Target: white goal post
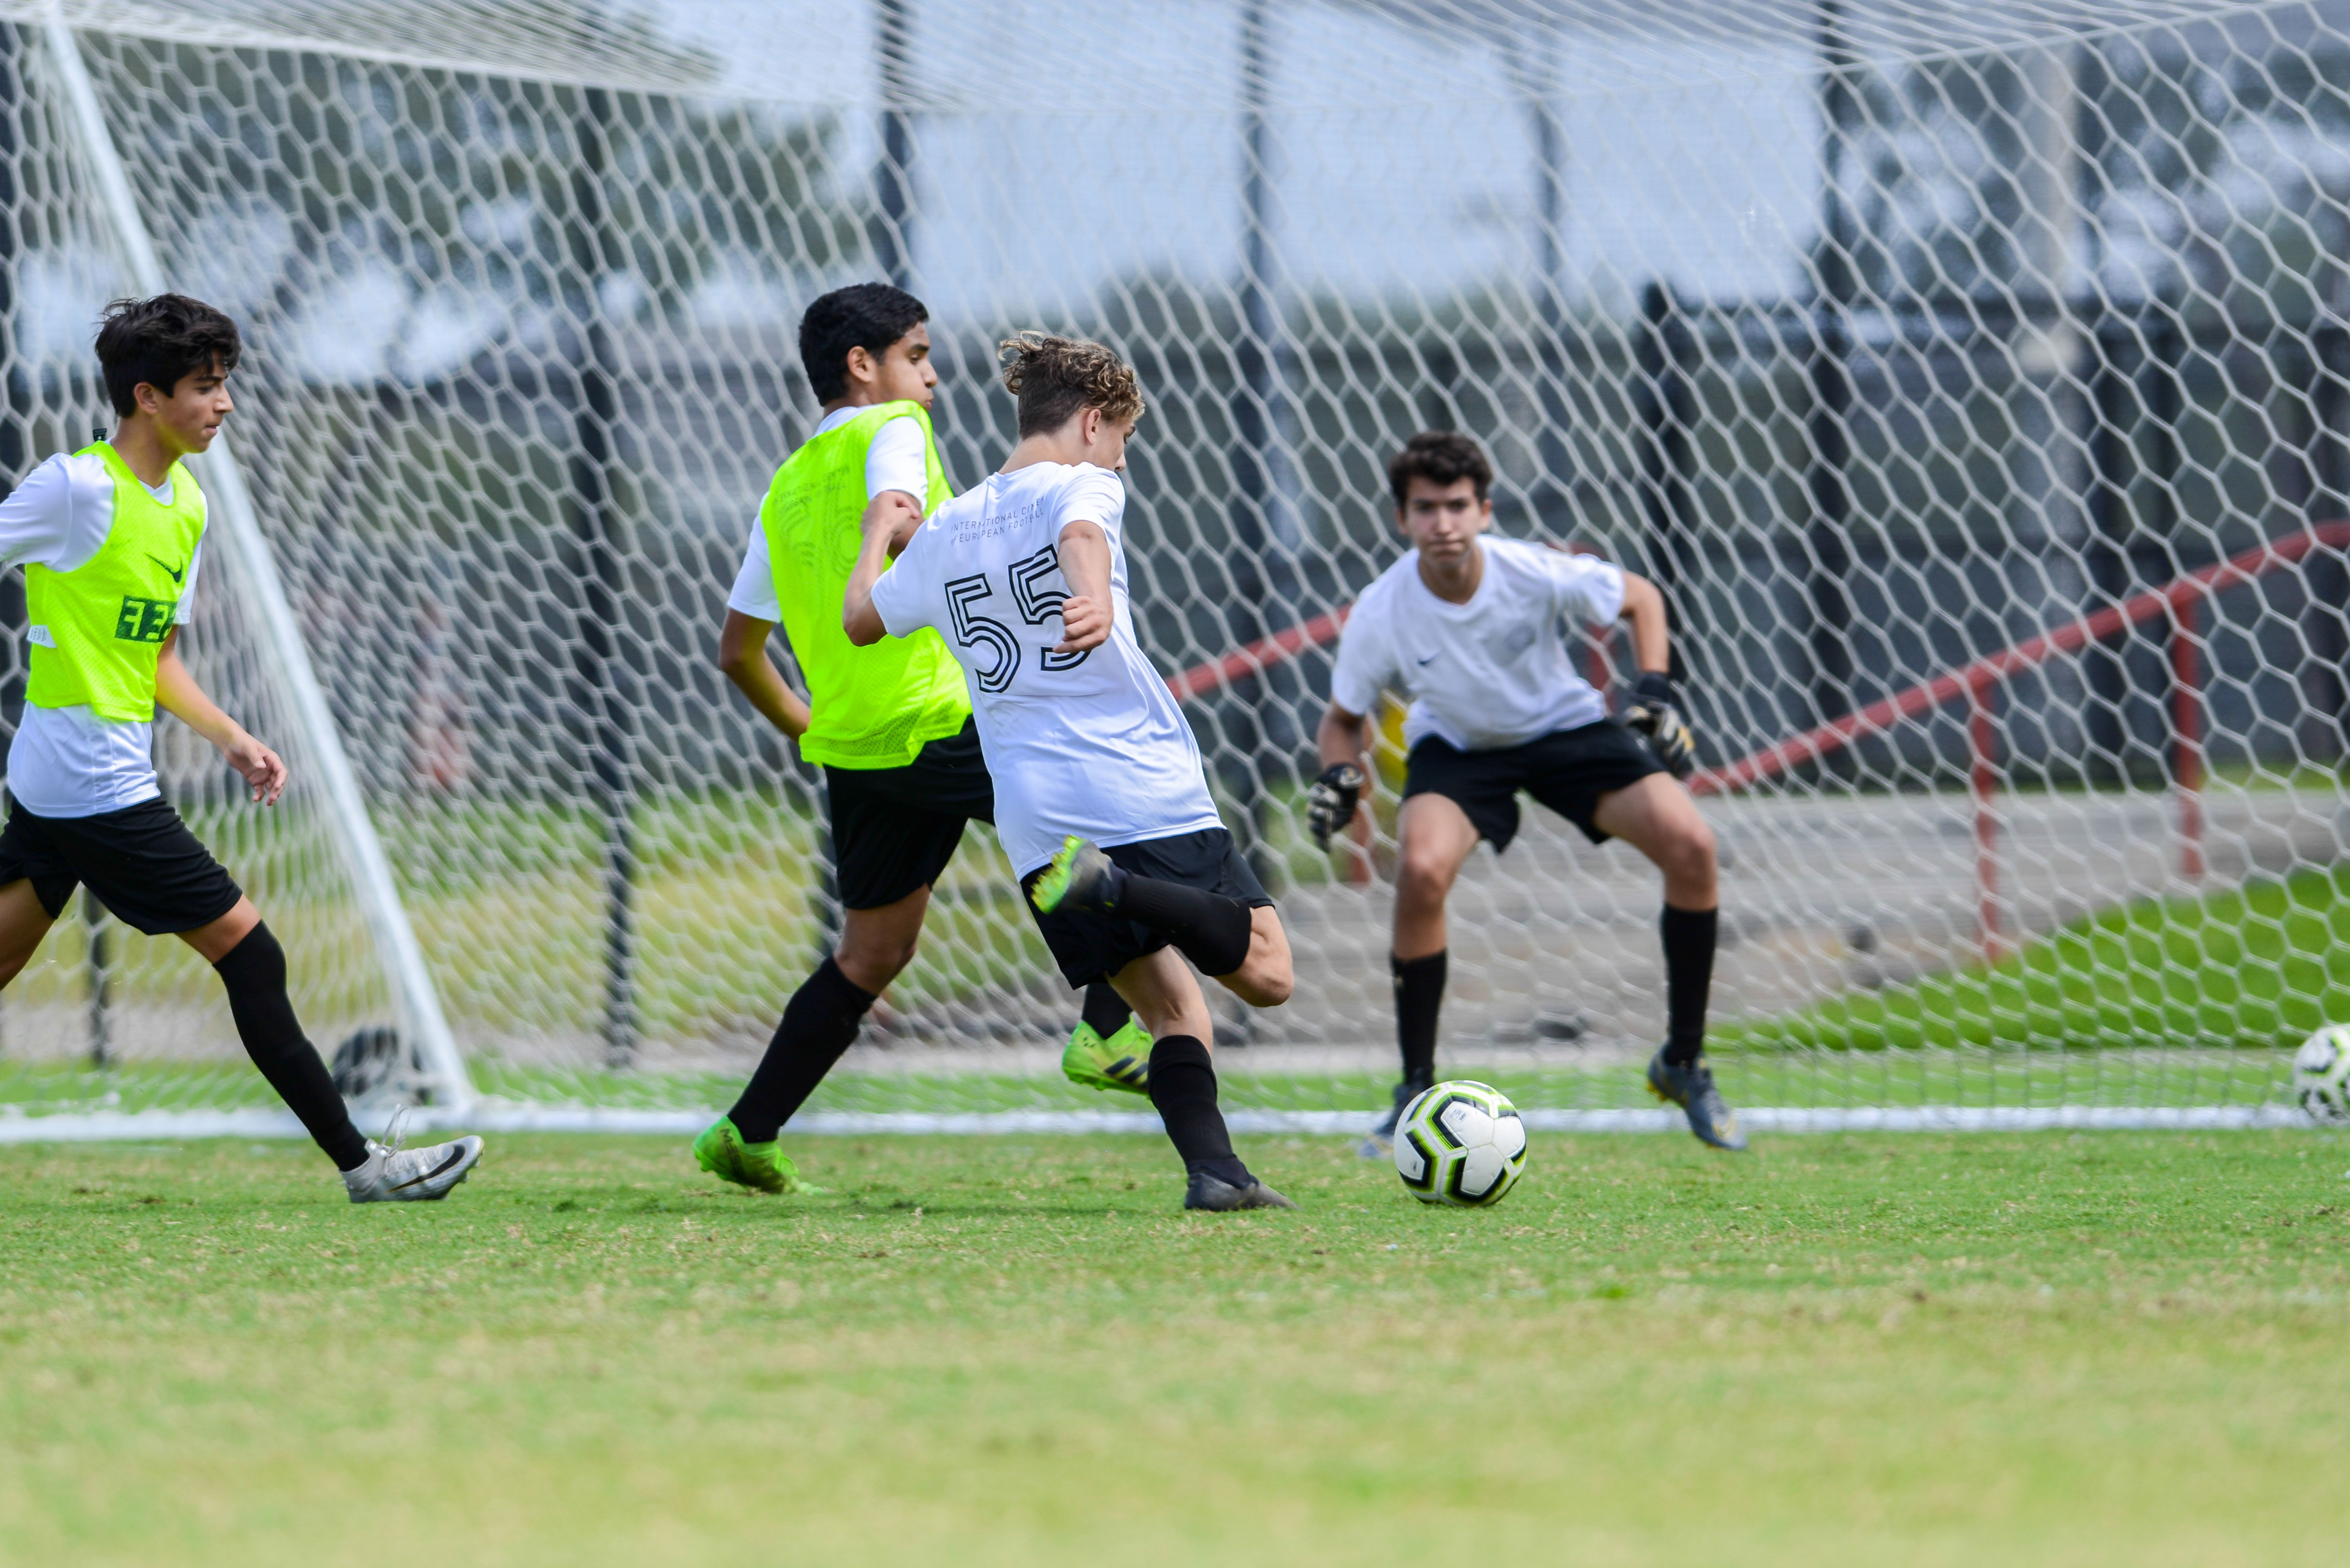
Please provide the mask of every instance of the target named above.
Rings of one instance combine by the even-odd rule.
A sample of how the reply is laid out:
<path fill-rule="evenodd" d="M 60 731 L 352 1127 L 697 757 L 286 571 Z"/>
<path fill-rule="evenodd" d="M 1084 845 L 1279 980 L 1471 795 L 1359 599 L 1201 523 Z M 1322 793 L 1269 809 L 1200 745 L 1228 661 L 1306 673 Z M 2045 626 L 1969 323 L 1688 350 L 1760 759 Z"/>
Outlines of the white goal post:
<path fill-rule="evenodd" d="M 2212 0 L 1062 0 L 763 5 L 745 0 L 0 0 L 0 481 L 82 442 L 105 412 L 88 340 L 107 297 L 177 287 L 230 309 L 247 334 L 231 438 L 201 468 L 221 545 L 186 639 L 199 673 L 294 766 L 296 790 L 274 814 L 244 807 L 205 747 L 160 725 L 165 784 L 287 942 L 303 1019 L 369 1106 L 414 1098 L 438 1126 L 689 1129 L 729 1099 L 837 921 L 820 779 L 716 674 L 715 629 L 766 479 L 815 420 L 794 331 L 806 302 L 844 282 L 887 276 L 926 300 L 943 377 L 935 423 L 958 489 L 993 467 L 1012 433 L 993 345 L 1029 325 L 1099 336 L 1136 362 L 1149 406 L 1132 457 L 1128 545 L 1139 627 L 1197 730 L 1224 815 L 1286 915 L 1300 982 L 1282 1010 L 1220 1012 L 1219 1069 L 1238 1127 L 1347 1130 L 1384 1099 L 1395 1056 L 1386 960 L 1400 762 L 1393 711 L 1365 831 L 1323 856 L 1302 826 L 1333 647 L 1357 593 L 1399 553 L 1382 464 L 1416 429 L 1461 428 L 1489 446 L 1500 531 L 1614 556 L 1664 588 L 1725 870 L 1713 1051 L 1726 1090 L 1757 1128 L 2242 1126 L 2289 1120 L 2292 1044 L 2350 1008 L 2350 3 Z M 1539 1127 L 1661 1127 L 1637 1071 L 1663 1028 L 1655 872 L 1531 805 L 1517 844 L 1477 856 L 1454 897 L 1440 1064 L 1503 1085 Z M 800 1125 L 809 1129 L 1075 1130 L 1153 1126 L 1142 1104 L 1071 1089 L 1055 1064 L 1076 1001 L 1051 972 L 991 833 L 974 829 L 938 890 L 924 948 Z M 0 1138 L 286 1130 L 199 963 L 79 902 L 0 1004 Z M 0 711 L 22 701 L 21 596 L 0 585 Z M 1593 674 L 1620 680 L 1621 644 L 1594 637 Z"/>

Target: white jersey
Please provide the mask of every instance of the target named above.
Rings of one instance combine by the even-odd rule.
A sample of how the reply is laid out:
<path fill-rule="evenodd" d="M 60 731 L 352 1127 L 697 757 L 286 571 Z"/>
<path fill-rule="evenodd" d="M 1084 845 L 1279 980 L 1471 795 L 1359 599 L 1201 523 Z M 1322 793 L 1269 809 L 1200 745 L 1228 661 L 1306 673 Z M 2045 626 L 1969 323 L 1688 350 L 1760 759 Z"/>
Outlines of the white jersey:
<path fill-rule="evenodd" d="M 1122 534 L 1125 489 L 1118 474 L 1087 464 L 1038 463 L 989 479 L 939 508 L 873 588 L 873 603 L 889 634 L 902 636 L 935 626 L 963 667 L 977 728 L 994 784 L 998 834 L 1017 874 L 1045 865 L 1069 834 L 1112 846 L 1222 826 L 1205 783 L 1199 746 L 1163 679 L 1142 654 L 1133 632 Z M 1069 592 L 1056 556 L 1062 529 L 1080 519 L 1098 524 L 1109 539 L 1114 625 L 1106 642 L 1079 655 L 1055 654 L 1064 634 L 1058 608 Z"/>
<path fill-rule="evenodd" d="M 901 491 L 921 503 L 928 494 L 927 446 L 920 423 L 910 414 L 889 420 L 876 431 L 867 452 L 866 472 L 868 501 L 887 489 Z M 782 618 L 764 526 L 755 514 L 750 524 L 744 557 L 728 599 L 728 607 L 753 618 L 777 624 Z M 863 407 L 849 405 L 823 418 L 810 438 L 844 425 L 866 411 Z"/>
<path fill-rule="evenodd" d="M 1493 750 L 1596 722 L 1606 716 L 1606 701 L 1576 670 L 1563 622 L 1611 623 L 1623 613 L 1624 578 L 1620 568 L 1597 557 L 1570 555 L 1524 541 L 1486 536 L 1477 540 L 1485 562 L 1478 588 L 1466 604 L 1454 605 L 1437 597 L 1420 578 L 1419 552 L 1409 552 L 1361 594 L 1344 629 L 1332 677 L 1332 700 L 1349 713 L 1369 714 L 1382 688 L 1402 691 L 1413 701 L 1404 728 L 1407 748 L 1431 735 L 1464 751 Z"/>
<path fill-rule="evenodd" d="M 152 722 L 100 719 L 86 705 L 43 709 L 27 701 L 6 757 L 7 787 L 16 801 L 37 816 L 72 818 L 119 810 L 161 795 L 152 762 Z M 57 454 L 40 463 L 0 504 L 0 568 L 35 563 L 62 573 L 75 570 L 93 558 L 111 530 L 115 495 L 114 482 L 99 455 Z M 187 568 L 177 618 L 184 623 L 193 596 L 203 548 L 201 541 Z M 172 481 L 149 492 L 166 505 L 172 499 Z"/>

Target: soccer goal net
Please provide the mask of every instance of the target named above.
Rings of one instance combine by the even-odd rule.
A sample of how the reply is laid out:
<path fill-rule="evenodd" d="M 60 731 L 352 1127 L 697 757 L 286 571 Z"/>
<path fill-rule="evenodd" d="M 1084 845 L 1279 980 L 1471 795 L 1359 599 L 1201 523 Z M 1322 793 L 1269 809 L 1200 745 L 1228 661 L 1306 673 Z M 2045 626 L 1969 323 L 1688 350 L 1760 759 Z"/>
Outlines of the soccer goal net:
<path fill-rule="evenodd" d="M 1382 463 L 1417 429 L 1465 430 L 1493 452 L 1499 531 L 1615 557 L 1667 593 L 1725 873 L 1712 1051 L 1731 1099 L 1783 1124 L 2284 1115 L 2291 1045 L 2350 1008 L 2344 693 L 2350 676 L 2350 5 L 2168 0 L 73 0 L 0 5 L 0 468 L 13 480 L 105 419 L 88 341 L 108 296 L 169 286 L 227 307 L 247 334 L 228 464 L 202 460 L 221 545 L 185 639 L 199 673 L 294 765 L 293 796 L 262 812 L 188 732 L 161 725 L 165 783 L 286 941 L 303 1018 L 363 1101 L 424 1098 L 478 1125 L 682 1125 L 727 1101 L 837 924 L 821 780 L 716 672 L 717 625 L 767 479 L 816 418 L 795 343 L 800 310 L 828 287 L 885 276 L 927 301 L 942 378 L 935 422 L 957 488 L 992 470 L 1012 438 L 993 346 L 1030 325 L 1101 337 L 1138 364 L 1149 409 L 1131 460 L 1128 544 L 1139 627 L 1198 732 L 1225 818 L 1283 908 L 1299 965 L 1291 1002 L 1219 1021 L 1225 1098 L 1265 1125 L 1336 1126 L 1381 1102 L 1395 1068 L 1388 963 L 1400 715 L 1389 711 L 1366 830 L 1326 855 L 1302 831 L 1334 641 L 1353 597 L 1400 552 Z M 1481 849 L 1453 898 L 1440 1064 L 1581 1125 L 1640 1125 L 1638 1067 L 1663 1028 L 1654 870 L 1534 808 L 1506 855 Z M 975 830 L 938 889 L 922 950 L 810 1111 L 810 1126 L 1069 1126 L 1147 1107 L 1064 1084 L 1057 1048 L 1075 1018 L 991 834 Z M 0 1131 L 259 1126 L 271 1106 L 198 960 L 78 902 L 0 1002 Z M 0 598 L 0 697 L 22 701 L 24 602 L 13 576 Z M 1594 679 L 1620 680 L 1625 649 L 1595 634 Z"/>

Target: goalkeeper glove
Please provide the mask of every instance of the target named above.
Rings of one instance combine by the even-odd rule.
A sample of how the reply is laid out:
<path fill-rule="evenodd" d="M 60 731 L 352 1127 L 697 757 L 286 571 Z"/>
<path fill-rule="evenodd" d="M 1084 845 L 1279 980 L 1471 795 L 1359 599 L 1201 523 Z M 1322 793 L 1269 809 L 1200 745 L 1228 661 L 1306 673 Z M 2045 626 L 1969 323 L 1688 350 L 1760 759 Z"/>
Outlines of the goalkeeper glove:
<path fill-rule="evenodd" d="M 1317 845 L 1326 850 L 1333 835 L 1346 829 L 1354 820 L 1366 779 L 1362 771 L 1351 763 L 1339 763 L 1326 769 L 1311 786 L 1308 794 L 1307 824 Z"/>
<path fill-rule="evenodd" d="M 1686 779 L 1694 769 L 1694 736 L 1679 712 L 1670 676 L 1661 671 L 1644 671 L 1638 675 L 1631 689 L 1631 700 L 1622 715 L 1624 723 L 1647 738 L 1662 764 L 1678 779 Z"/>

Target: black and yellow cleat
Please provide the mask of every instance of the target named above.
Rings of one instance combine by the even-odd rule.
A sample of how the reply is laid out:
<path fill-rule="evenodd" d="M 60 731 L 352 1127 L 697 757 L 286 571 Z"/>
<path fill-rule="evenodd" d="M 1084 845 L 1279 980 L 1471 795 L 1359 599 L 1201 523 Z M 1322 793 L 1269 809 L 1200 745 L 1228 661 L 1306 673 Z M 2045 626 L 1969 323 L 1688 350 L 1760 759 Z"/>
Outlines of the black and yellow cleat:
<path fill-rule="evenodd" d="M 1100 1090 L 1117 1089 L 1147 1096 L 1151 1037 L 1138 1018 L 1131 1018 L 1106 1039 L 1090 1023 L 1078 1023 L 1061 1060 L 1065 1076 L 1075 1085 Z"/>
<path fill-rule="evenodd" d="M 1066 909 L 1091 913 L 1103 913 L 1116 898 L 1120 884 L 1117 867 L 1094 842 L 1071 834 L 1041 875 L 1030 885 L 1029 897 L 1038 911 L 1048 914 Z"/>
<path fill-rule="evenodd" d="M 1648 1064 L 1647 1085 L 1659 1098 L 1679 1106 L 1684 1110 L 1692 1134 L 1711 1147 L 1732 1152 L 1744 1150 L 1747 1146 L 1733 1112 L 1716 1089 L 1709 1065 L 1701 1054 L 1684 1064 L 1669 1063 L 1661 1047 Z"/>

